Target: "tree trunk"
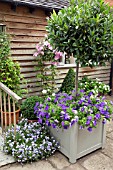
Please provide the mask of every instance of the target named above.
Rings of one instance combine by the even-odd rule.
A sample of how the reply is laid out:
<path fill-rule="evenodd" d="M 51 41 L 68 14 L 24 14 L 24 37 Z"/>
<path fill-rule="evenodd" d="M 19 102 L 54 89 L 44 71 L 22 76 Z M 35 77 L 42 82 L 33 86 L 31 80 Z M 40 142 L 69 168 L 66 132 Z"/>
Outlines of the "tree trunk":
<path fill-rule="evenodd" d="M 75 85 L 75 96 L 77 96 L 78 90 L 78 77 L 79 67 L 79 63 L 77 63 L 76 70 Z"/>

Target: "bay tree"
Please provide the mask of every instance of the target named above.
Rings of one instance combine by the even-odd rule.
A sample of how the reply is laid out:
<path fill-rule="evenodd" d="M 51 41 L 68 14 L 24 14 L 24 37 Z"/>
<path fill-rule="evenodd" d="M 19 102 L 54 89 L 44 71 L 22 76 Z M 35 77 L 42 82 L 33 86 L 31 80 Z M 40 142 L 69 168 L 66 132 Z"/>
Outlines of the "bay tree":
<path fill-rule="evenodd" d="M 77 94 L 78 86 L 78 79 L 79 63 L 83 66 L 88 66 L 92 67 L 98 65 L 102 65 L 109 61 L 113 58 L 113 13 L 109 5 L 105 4 L 103 0 L 86 0 L 88 1 L 81 0 L 75 1 L 77 0 L 71 0 L 69 6 L 62 9 L 57 13 L 54 10 L 53 12 L 48 20 L 48 24 L 47 28 L 48 36 L 49 39 L 51 44 L 55 46 L 59 51 L 66 52 L 68 56 L 69 56 L 73 55 L 77 64 L 76 71 L 76 92 Z"/>

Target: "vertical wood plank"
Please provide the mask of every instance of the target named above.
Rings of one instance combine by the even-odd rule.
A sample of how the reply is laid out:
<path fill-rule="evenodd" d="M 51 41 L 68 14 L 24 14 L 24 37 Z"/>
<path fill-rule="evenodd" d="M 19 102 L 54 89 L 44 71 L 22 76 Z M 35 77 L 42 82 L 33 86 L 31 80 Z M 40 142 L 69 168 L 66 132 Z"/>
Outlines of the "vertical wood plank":
<path fill-rule="evenodd" d="M 113 95 L 113 61 L 112 59 L 111 68 L 111 95 Z"/>
<path fill-rule="evenodd" d="M 8 104 L 9 116 L 9 127 L 11 124 L 11 107 L 10 96 L 8 94 Z"/>
<path fill-rule="evenodd" d="M 0 101 L 1 105 L 0 103 L 1 115 L 1 127 L 3 131 L 3 104 L 2 95 L 2 91 L 0 89 Z"/>
<path fill-rule="evenodd" d="M 6 106 L 6 93 L 5 92 L 3 93 L 4 99 L 4 106 L 5 118 L 5 130 L 7 126 L 7 119 Z"/>
<path fill-rule="evenodd" d="M 15 106 L 15 101 L 13 99 L 13 108 L 14 120 L 14 134 L 16 134 L 16 119 Z"/>

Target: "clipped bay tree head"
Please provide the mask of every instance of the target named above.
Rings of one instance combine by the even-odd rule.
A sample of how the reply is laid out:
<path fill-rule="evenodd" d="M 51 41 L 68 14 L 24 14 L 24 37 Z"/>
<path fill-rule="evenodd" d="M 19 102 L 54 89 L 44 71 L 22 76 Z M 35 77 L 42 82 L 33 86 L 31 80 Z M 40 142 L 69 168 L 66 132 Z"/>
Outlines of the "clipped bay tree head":
<path fill-rule="evenodd" d="M 111 60 L 113 56 L 113 47 L 112 49 L 113 43 L 113 13 L 109 5 L 105 4 L 103 0 L 86 0 L 88 1 L 79 0 L 76 4 L 76 0 L 71 0 L 69 8 L 68 6 L 62 9 L 56 14 L 55 10 L 51 15 L 50 19 L 48 19 L 48 27 L 47 25 L 48 36 L 50 40 L 51 44 L 53 44 L 59 50 L 63 52 L 65 51 L 70 56 L 73 52 L 73 56 L 76 58 L 76 62 L 80 62 L 83 65 L 94 66 L 98 64 L 104 64 L 106 60 L 107 61 Z"/>

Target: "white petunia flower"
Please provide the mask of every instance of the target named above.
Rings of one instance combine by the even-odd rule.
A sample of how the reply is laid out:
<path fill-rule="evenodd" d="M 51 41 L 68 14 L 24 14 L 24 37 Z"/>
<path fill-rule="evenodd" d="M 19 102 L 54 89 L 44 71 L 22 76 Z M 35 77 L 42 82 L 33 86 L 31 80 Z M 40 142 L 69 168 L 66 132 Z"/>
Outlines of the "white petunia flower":
<path fill-rule="evenodd" d="M 47 90 L 43 90 L 42 93 L 45 94 L 47 93 Z"/>

